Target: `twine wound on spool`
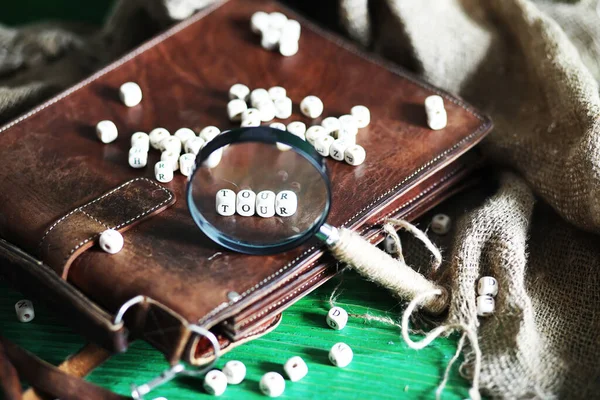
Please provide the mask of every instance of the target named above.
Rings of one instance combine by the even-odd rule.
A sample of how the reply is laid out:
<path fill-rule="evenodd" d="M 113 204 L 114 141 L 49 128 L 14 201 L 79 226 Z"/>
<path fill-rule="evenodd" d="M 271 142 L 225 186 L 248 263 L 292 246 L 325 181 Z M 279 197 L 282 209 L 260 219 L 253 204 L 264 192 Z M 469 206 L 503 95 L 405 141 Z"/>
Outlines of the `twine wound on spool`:
<path fill-rule="evenodd" d="M 432 271 L 436 272 L 442 262 L 441 253 L 425 234 L 413 225 L 403 220 L 388 219 L 383 228 L 394 241 L 398 250 L 395 259 L 370 243 L 354 232 L 347 229 L 339 229 L 340 240 L 330 248 L 332 253 L 341 261 L 364 277 L 391 291 L 394 295 L 410 302 L 403 314 L 400 325 L 388 317 L 380 317 L 368 315 L 352 315 L 370 321 L 376 321 L 400 327 L 403 339 L 410 348 L 417 350 L 423 349 L 444 333 L 454 330 L 459 330 L 463 332 L 455 354 L 447 365 L 443 379 L 436 391 L 436 399 L 440 399 L 448 379 L 450 370 L 462 351 L 467 337 L 475 354 L 475 362 L 472 386 L 468 393 L 472 400 L 480 400 L 479 381 L 481 366 L 481 353 L 475 329 L 460 323 L 441 325 L 426 333 L 421 341 L 413 341 L 409 335 L 409 318 L 418 306 L 430 314 L 437 315 L 445 311 L 449 304 L 449 294 L 445 288 L 429 280 L 408 266 L 403 256 L 400 240 L 395 229 L 398 226 L 408 231 L 424 243 L 434 257 Z M 333 292 L 329 301 L 332 306 L 335 300 Z"/>
<path fill-rule="evenodd" d="M 355 232 L 343 228 L 339 230 L 340 240 L 330 248 L 334 256 L 364 277 L 391 291 L 395 295 L 405 300 L 411 300 L 423 293 L 430 293 L 429 297 L 423 300 L 421 305 L 423 310 L 433 315 L 437 315 L 445 311 L 449 304 L 449 295 L 445 288 L 432 282 L 408 266 L 402 257 L 395 259 L 367 241 Z M 435 257 L 434 270 L 441 264 L 441 253 L 424 233 L 405 221 L 393 220 L 387 220 L 388 224 L 396 224 L 406 229 L 422 241 Z M 393 233 L 398 241 L 396 233 L 392 229 Z"/>

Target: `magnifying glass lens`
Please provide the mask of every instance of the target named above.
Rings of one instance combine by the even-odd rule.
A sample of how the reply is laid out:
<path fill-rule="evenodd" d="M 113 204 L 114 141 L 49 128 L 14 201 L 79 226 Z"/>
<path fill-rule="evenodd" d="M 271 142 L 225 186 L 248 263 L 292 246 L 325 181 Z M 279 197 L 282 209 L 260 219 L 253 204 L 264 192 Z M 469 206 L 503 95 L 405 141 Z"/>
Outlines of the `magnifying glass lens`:
<path fill-rule="evenodd" d="M 314 158 L 292 145 L 284 151 L 274 142 L 233 140 L 230 144 L 203 152 L 197 160 L 197 166 L 188 186 L 188 203 L 195 221 L 210 238 L 233 250 L 257 254 L 273 253 L 294 247 L 311 237 L 323 222 L 329 209 L 329 184 L 324 178 L 321 160 Z M 269 128 L 267 135 L 272 135 Z"/>

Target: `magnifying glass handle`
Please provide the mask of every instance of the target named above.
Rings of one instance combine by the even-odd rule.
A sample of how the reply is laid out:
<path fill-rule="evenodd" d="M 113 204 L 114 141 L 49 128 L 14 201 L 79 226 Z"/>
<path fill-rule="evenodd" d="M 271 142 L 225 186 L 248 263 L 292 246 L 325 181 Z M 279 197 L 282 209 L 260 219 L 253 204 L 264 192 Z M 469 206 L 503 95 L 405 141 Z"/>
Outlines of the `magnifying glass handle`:
<path fill-rule="evenodd" d="M 325 223 L 315 235 L 329 246 L 331 252 L 338 260 L 346 263 L 364 277 L 369 279 L 388 289 L 405 300 L 409 301 L 422 293 L 437 290 L 440 294 L 431 296 L 425 299 L 421 305 L 425 312 L 436 315 L 441 313 L 449 306 L 449 295 L 445 288 L 430 281 L 421 274 L 412 269 L 403 262 L 392 257 L 354 232 L 345 228 L 336 228 Z"/>

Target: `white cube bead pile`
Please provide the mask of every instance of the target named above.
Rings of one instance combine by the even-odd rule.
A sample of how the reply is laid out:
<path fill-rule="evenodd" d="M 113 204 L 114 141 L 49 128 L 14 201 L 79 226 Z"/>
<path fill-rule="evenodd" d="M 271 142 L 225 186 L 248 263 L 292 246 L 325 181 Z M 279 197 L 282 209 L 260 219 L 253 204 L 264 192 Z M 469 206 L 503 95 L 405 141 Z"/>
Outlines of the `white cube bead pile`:
<path fill-rule="evenodd" d="M 480 278 L 477 285 L 477 292 L 478 296 L 476 300 L 476 307 L 478 316 L 486 317 L 494 313 L 495 309 L 495 302 L 494 298 L 498 292 L 498 283 L 496 279 L 490 276 L 485 276 Z"/>
<path fill-rule="evenodd" d="M 250 22 L 251 31 L 256 34 L 261 36 L 261 45 L 264 49 L 271 50 L 279 50 L 280 54 L 287 57 L 295 55 L 299 49 L 299 42 L 301 34 L 301 26 L 297 21 L 288 19 L 285 15 L 279 12 L 273 12 L 269 14 L 259 11 L 252 15 Z"/>
<path fill-rule="evenodd" d="M 427 119 L 427 123 L 429 127 L 433 130 L 441 130 L 447 126 L 447 114 L 444 105 L 443 98 L 437 95 L 433 95 L 426 98 L 424 103 Z"/>
<path fill-rule="evenodd" d="M 210 370 L 205 376 L 203 384 L 204 390 L 208 393 L 215 396 L 219 396 L 223 394 L 227 387 L 227 377 L 222 371 L 216 370 Z"/>
<path fill-rule="evenodd" d="M 276 194 L 268 189 L 255 194 L 252 190 L 245 189 L 240 191 L 236 194 L 233 190 L 227 189 L 217 191 L 215 205 L 217 213 L 222 216 L 231 216 L 236 213 L 241 216 L 249 217 L 255 215 L 265 218 L 273 217 L 276 214 L 281 217 L 289 217 L 294 215 L 297 211 L 297 196 L 293 191 L 285 190 Z"/>
<path fill-rule="evenodd" d="M 259 383 L 259 387 L 262 393 L 270 397 L 278 397 L 284 393 L 285 389 L 285 381 L 283 377 L 279 373 L 275 372 L 267 372 L 261 379 Z"/>
<path fill-rule="evenodd" d="M 17 318 L 20 322 L 27 323 L 33 320 L 35 316 L 35 312 L 31 301 L 25 299 L 18 301 L 15 305 L 15 309 Z"/>

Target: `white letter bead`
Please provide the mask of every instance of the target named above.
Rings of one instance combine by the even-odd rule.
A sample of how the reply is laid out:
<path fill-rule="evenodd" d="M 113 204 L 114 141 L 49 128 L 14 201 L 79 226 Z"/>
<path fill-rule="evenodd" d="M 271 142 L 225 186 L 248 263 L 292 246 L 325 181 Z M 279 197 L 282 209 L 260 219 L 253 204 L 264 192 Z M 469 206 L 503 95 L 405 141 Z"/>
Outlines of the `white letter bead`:
<path fill-rule="evenodd" d="M 215 150 L 209 155 L 207 159 L 202 162 L 204 166 L 209 168 L 213 168 L 217 167 L 220 163 L 222 158 L 223 151 L 223 147 L 222 147 Z"/>
<path fill-rule="evenodd" d="M 432 231 L 436 234 L 440 235 L 444 235 L 448 233 L 450 229 L 451 225 L 451 221 L 450 217 L 444 214 L 437 214 L 432 218 L 431 227 Z"/>
<path fill-rule="evenodd" d="M 389 254 L 397 254 L 398 252 L 398 247 L 394 239 L 389 235 L 387 235 L 384 240 L 383 242 L 384 250 Z"/>
<path fill-rule="evenodd" d="M 361 164 L 365 161 L 366 157 L 366 153 L 365 149 L 361 146 L 355 144 L 346 149 L 345 154 L 345 160 L 349 165 L 357 166 Z"/>
<path fill-rule="evenodd" d="M 253 191 L 249 190 L 242 190 L 237 194 L 237 198 L 236 209 L 237 213 L 242 216 L 250 216 L 254 215 L 255 211 L 256 203 L 256 195 Z"/>
<path fill-rule="evenodd" d="M 286 119 L 292 116 L 292 111 L 293 105 L 290 98 L 284 97 L 285 98 L 275 100 L 274 102 L 275 110 L 276 108 L 275 116 L 280 119 Z"/>
<path fill-rule="evenodd" d="M 155 177 L 158 181 L 162 183 L 166 183 L 170 182 L 173 178 L 173 166 L 171 162 L 160 161 L 155 164 Z"/>
<path fill-rule="evenodd" d="M 202 138 L 198 137 L 193 137 L 187 141 L 184 147 L 185 147 L 185 152 L 197 155 L 205 144 L 205 142 Z"/>
<path fill-rule="evenodd" d="M 32 302 L 28 300 L 20 300 L 15 304 L 15 308 L 17 319 L 21 322 L 25 323 L 29 322 L 34 319 L 35 313 Z"/>
<path fill-rule="evenodd" d="M 245 101 L 246 101 L 247 97 L 249 96 L 250 90 L 246 85 L 240 84 L 239 83 L 231 86 L 229 90 L 229 99 L 232 100 L 239 99 Z"/>
<path fill-rule="evenodd" d="M 341 139 L 337 139 L 332 142 L 329 150 L 330 156 L 334 159 L 338 161 L 344 161 L 345 157 L 345 152 L 348 147 L 355 144 L 347 140 Z"/>
<path fill-rule="evenodd" d="M 179 168 L 179 158 L 180 154 L 179 152 L 171 151 L 163 151 L 161 154 L 161 161 L 165 162 L 172 166 L 172 171 L 177 171 Z"/>
<path fill-rule="evenodd" d="M 496 279 L 492 277 L 488 276 L 483 276 L 485 277 L 480 278 L 478 282 L 477 291 L 480 296 L 486 296 L 484 295 L 495 297 L 498 292 L 498 284 Z"/>
<path fill-rule="evenodd" d="M 174 134 L 174 136 L 178 138 L 184 147 L 188 140 L 196 136 L 194 131 L 188 128 L 179 128 Z"/>
<path fill-rule="evenodd" d="M 130 166 L 133 168 L 142 168 L 147 165 L 148 155 L 148 151 L 140 147 L 132 147 L 129 151 L 128 161 Z"/>
<path fill-rule="evenodd" d="M 275 29 L 282 29 L 285 24 L 288 20 L 287 16 L 279 12 L 273 12 L 269 14 L 269 26 Z"/>
<path fill-rule="evenodd" d="M 364 128 L 369 125 L 370 121 L 370 111 L 367 107 L 360 105 L 352 107 L 351 111 L 351 115 L 356 119 L 358 128 Z"/>
<path fill-rule="evenodd" d="M 321 126 L 320 125 L 316 125 L 309 128 L 308 128 L 305 135 L 307 143 L 308 142 L 314 146 L 315 144 L 316 139 L 323 136 L 327 136 L 328 134 L 327 130 Z"/>
<path fill-rule="evenodd" d="M 242 382 L 246 375 L 246 367 L 241 361 L 233 360 L 228 362 L 223 366 L 222 372 L 226 375 L 227 379 L 227 383 L 230 384 L 236 385 Z"/>
<path fill-rule="evenodd" d="M 340 126 L 339 119 L 335 117 L 328 117 L 324 119 L 323 119 L 321 123 L 321 127 L 322 126 L 327 130 L 328 134 L 332 134 L 336 136 Z"/>
<path fill-rule="evenodd" d="M 258 34 L 268 29 L 270 22 L 269 14 L 259 11 L 252 15 L 251 20 L 251 29 L 253 33 Z"/>
<path fill-rule="evenodd" d="M 235 99 L 228 102 L 227 111 L 228 117 L 230 121 L 240 121 L 242 116 L 243 112 L 247 110 L 247 105 L 245 101 L 240 99 Z"/>
<path fill-rule="evenodd" d="M 303 122 L 298 121 L 294 121 L 287 125 L 287 131 L 293 134 L 294 135 L 299 137 L 305 140 L 306 126 Z"/>
<path fill-rule="evenodd" d="M 281 37 L 279 44 L 279 51 L 281 55 L 285 57 L 289 57 L 293 56 L 298 53 L 299 48 L 299 44 L 298 40 L 291 38 L 285 37 Z"/>
<path fill-rule="evenodd" d="M 429 127 L 433 130 L 441 130 L 447 126 L 447 114 L 445 110 L 441 109 L 442 110 L 427 111 L 427 123 Z"/>
<path fill-rule="evenodd" d="M 271 99 L 267 99 L 261 101 L 257 103 L 256 108 L 260 111 L 260 115 L 261 121 L 266 122 L 270 121 L 274 119 L 276 114 L 276 109 L 274 104 Z"/>
<path fill-rule="evenodd" d="M 274 122 L 276 123 L 272 123 L 268 126 L 271 128 L 285 131 L 286 130 L 286 126 L 282 123 L 278 122 Z"/>
<path fill-rule="evenodd" d="M 119 252 L 123 248 L 124 242 L 123 236 L 116 230 L 112 229 L 108 229 L 101 233 L 99 240 L 99 244 L 102 249 L 106 252 L 110 254 L 115 254 Z"/>
<path fill-rule="evenodd" d="M 324 107 L 323 103 L 318 97 L 314 96 L 307 96 L 301 101 L 300 105 L 300 109 L 302 113 L 306 116 L 310 118 L 318 118 L 322 114 Z"/>
<path fill-rule="evenodd" d="M 297 195 L 292 191 L 286 190 L 278 193 L 276 199 L 275 207 L 277 215 L 283 217 L 287 217 L 291 216 L 295 214 L 297 210 Z"/>
<path fill-rule="evenodd" d="M 328 325 L 332 328 L 336 330 L 342 330 L 346 326 L 348 319 L 348 314 L 343 308 L 339 307 L 334 307 L 329 310 L 327 316 L 326 321 Z"/>
<path fill-rule="evenodd" d="M 269 50 L 273 50 L 278 46 L 281 35 L 281 30 L 270 28 L 262 32 L 261 45 L 264 49 Z"/>
<path fill-rule="evenodd" d="M 283 377 L 279 373 L 275 372 L 267 372 L 261 379 L 259 383 L 259 387 L 262 393 L 270 397 L 277 397 L 281 395 L 285 390 L 285 381 Z"/>
<path fill-rule="evenodd" d="M 179 138 L 174 136 L 168 136 L 161 142 L 160 143 L 160 150 L 164 152 L 165 151 L 173 152 L 178 154 L 178 156 L 181 152 L 182 148 L 182 144 Z"/>
<path fill-rule="evenodd" d="M 444 102 L 442 97 L 438 95 L 433 95 L 427 97 L 424 102 L 424 105 L 427 112 L 432 111 L 443 110 L 444 108 Z"/>
<path fill-rule="evenodd" d="M 260 112 L 258 109 L 254 108 L 249 108 L 243 112 L 241 118 L 242 121 L 247 120 L 254 120 L 258 119 L 260 122 Z"/>
<path fill-rule="evenodd" d="M 201 138 L 207 143 L 214 139 L 216 137 L 221 133 L 220 129 L 214 126 L 207 126 L 200 131 L 199 136 Z"/>
<path fill-rule="evenodd" d="M 112 142 L 117 139 L 118 135 L 118 131 L 116 125 L 112 121 L 104 120 L 99 122 L 96 126 L 96 132 L 97 136 L 103 143 L 107 144 Z"/>
<path fill-rule="evenodd" d="M 334 344 L 329 353 L 329 359 L 332 364 L 341 368 L 345 367 L 351 363 L 353 357 L 353 353 L 351 348 L 346 344 L 342 342 Z"/>
<path fill-rule="evenodd" d="M 276 197 L 274 192 L 266 190 L 258 193 L 256 200 L 256 212 L 260 217 L 267 218 L 275 216 L 275 201 Z"/>
<path fill-rule="evenodd" d="M 119 93 L 120 100 L 128 107 L 133 107 L 137 105 L 141 102 L 142 98 L 142 91 L 140 87 L 137 83 L 131 82 L 127 82 L 120 86 Z"/>
<path fill-rule="evenodd" d="M 344 127 L 342 127 L 338 130 L 336 135 L 337 139 L 345 140 L 347 142 L 352 144 L 356 144 L 356 132 L 355 132 Z"/>
<path fill-rule="evenodd" d="M 203 384 L 204 390 L 208 393 L 215 396 L 219 396 L 223 394 L 227 387 L 227 379 L 226 375 L 222 372 L 218 370 L 210 370 L 205 376 Z"/>
<path fill-rule="evenodd" d="M 355 117 L 351 115 L 347 114 L 340 117 L 339 120 L 340 125 L 339 130 L 345 130 L 354 135 L 358 134 L 358 123 Z"/>
<path fill-rule="evenodd" d="M 289 359 L 284 365 L 284 370 L 287 376 L 289 377 L 290 381 L 295 382 L 300 380 L 307 375 L 308 371 L 308 367 L 302 358 L 298 356 L 294 356 Z"/>
<path fill-rule="evenodd" d="M 254 89 L 250 94 L 250 103 L 255 109 L 256 107 L 255 105 L 262 101 L 270 99 L 270 95 L 269 95 L 268 91 L 263 88 L 257 88 L 259 89 Z"/>
<path fill-rule="evenodd" d="M 236 210 L 235 204 L 236 202 L 236 193 L 229 189 L 222 189 L 217 192 L 216 197 L 216 209 L 217 213 L 223 216 L 233 216 Z"/>
<path fill-rule="evenodd" d="M 476 300 L 476 304 L 477 314 L 479 316 L 485 317 L 490 315 L 494 313 L 495 307 L 495 302 L 493 297 L 489 296 L 478 296 Z"/>
<path fill-rule="evenodd" d="M 282 28 L 282 38 L 287 38 L 292 39 L 297 41 L 300 39 L 301 33 L 301 26 L 299 22 L 295 20 L 288 20 L 284 25 Z"/>
<path fill-rule="evenodd" d="M 276 87 L 271 87 L 268 91 L 268 93 L 270 97 L 273 101 L 287 97 L 287 94 L 286 89 L 280 86 L 274 86 Z"/>
<path fill-rule="evenodd" d="M 334 138 L 328 135 L 324 136 L 322 136 L 316 139 L 315 144 L 314 146 L 316 151 L 322 156 L 327 158 L 330 154 L 330 150 L 332 145 L 335 140 Z"/>
<path fill-rule="evenodd" d="M 163 128 L 154 128 L 149 134 L 149 138 L 150 146 L 155 149 L 160 150 L 161 150 L 160 145 L 161 142 L 166 138 L 170 136 L 170 135 L 169 131 Z"/>
<path fill-rule="evenodd" d="M 190 153 L 186 153 L 186 154 L 181 155 L 179 159 L 179 166 L 181 174 L 189 177 L 192 173 L 194 169 L 195 165 L 195 160 L 196 156 L 194 154 Z"/>
<path fill-rule="evenodd" d="M 149 135 L 144 132 L 137 132 L 132 135 L 131 140 L 131 145 L 132 149 L 134 147 L 141 148 L 148 152 L 150 145 L 149 139 Z"/>

